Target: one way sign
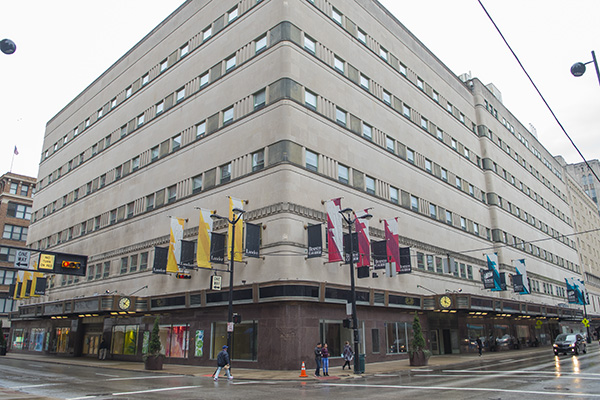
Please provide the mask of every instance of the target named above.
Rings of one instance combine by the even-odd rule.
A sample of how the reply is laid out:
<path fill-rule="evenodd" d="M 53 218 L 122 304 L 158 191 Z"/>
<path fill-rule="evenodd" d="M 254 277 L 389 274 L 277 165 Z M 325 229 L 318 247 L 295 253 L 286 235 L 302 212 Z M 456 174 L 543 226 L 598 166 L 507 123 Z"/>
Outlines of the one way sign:
<path fill-rule="evenodd" d="M 30 260 L 30 253 L 29 251 L 21 250 L 17 250 L 14 265 L 15 268 L 24 269 L 28 269 Z"/>

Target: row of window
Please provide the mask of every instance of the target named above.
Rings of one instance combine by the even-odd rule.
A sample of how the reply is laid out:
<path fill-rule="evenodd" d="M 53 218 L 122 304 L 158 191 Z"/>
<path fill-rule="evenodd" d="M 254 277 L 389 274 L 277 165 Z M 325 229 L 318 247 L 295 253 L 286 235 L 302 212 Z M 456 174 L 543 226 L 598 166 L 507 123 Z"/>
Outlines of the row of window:
<path fill-rule="evenodd" d="M 28 227 L 19 226 L 6 224 L 4 226 L 2 238 L 5 239 L 17 241 L 22 241 L 26 242 L 27 238 L 28 231 Z"/>
<path fill-rule="evenodd" d="M 24 196 L 25 197 L 29 196 L 30 191 L 30 187 L 28 184 L 16 182 L 11 182 L 9 186 L 9 194 Z M 35 189 L 36 188 L 32 187 L 31 186 L 32 193 L 32 197 Z"/>
<path fill-rule="evenodd" d="M 416 259 L 417 257 L 417 269 L 425 271 L 434 272 L 440 274 L 447 274 L 449 273 L 453 275 L 464 279 L 473 280 L 473 267 L 472 265 L 442 258 L 442 257 L 417 252 Z M 450 264 L 454 262 L 454 266 Z"/>
<path fill-rule="evenodd" d="M 237 4 L 225 14 L 216 20 L 198 34 L 178 48 L 176 52 L 163 60 L 131 85 L 92 115 L 78 125 L 70 132 L 52 146 L 52 154 L 48 148 L 42 154 L 42 162 L 100 119 L 119 105 L 129 98 L 140 89 L 148 84 L 151 79 L 151 75 L 156 75 L 152 79 L 161 74 L 192 51 L 199 47 L 217 33 L 238 18 L 239 14 L 239 8 Z M 266 46 L 266 35 L 256 40 L 256 51 L 262 51 Z M 226 72 L 235 67 L 235 55 L 234 55 L 225 60 Z M 176 92 L 176 100 L 180 102 L 185 95 L 185 87 Z M 144 123 L 145 116 L 142 114 L 135 119 L 138 126 Z M 201 81 L 208 79 L 208 72 L 201 77 Z M 161 106 L 157 105 L 157 113 L 161 112 Z M 47 180 L 52 181 L 52 175 L 50 175 Z M 263 0 L 256 0 L 255 4 L 259 3 Z M 218 21 L 224 21 L 222 27 Z M 43 187 L 40 181 L 40 189 Z M 201 41 L 196 43 L 200 37 Z M 219 27 L 215 26 L 219 23 Z"/>
<path fill-rule="evenodd" d="M 28 205 L 25 205 L 12 202 L 9 202 L 7 208 L 7 216 L 9 217 L 28 220 L 31 220 L 32 207 Z"/>

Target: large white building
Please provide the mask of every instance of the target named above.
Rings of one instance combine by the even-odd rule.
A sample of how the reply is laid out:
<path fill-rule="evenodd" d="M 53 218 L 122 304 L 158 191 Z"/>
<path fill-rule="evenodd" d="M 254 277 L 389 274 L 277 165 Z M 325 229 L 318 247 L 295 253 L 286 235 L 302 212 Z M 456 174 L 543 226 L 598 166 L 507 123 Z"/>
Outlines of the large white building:
<path fill-rule="evenodd" d="M 228 273 L 205 270 L 192 271 L 190 281 L 152 273 L 155 247 L 169 242 L 169 216 L 188 219 L 183 239 L 195 240 L 199 222 L 197 206 L 226 214 L 229 196 L 245 200 L 245 221 L 262 225 L 261 258 L 246 258 L 235 266 L 234 310 L 243 316 L 234 333 L 233 357 L 237 365 L 295 369 L 311 356 L 316 341 L 328 342 L 336 364 L 345 340 L 352 340 L 351 331 L 343 327 L 349 293 L 349 266 L 327 262 L 327 257 L 306 259 L 307 225 L 326 222 L 324 201 L 342 196 L 342 206 L 358 210 L 371 208 L 370 238 L 383 240 L 383 219 L 399 218 L 401 246 L 411 248 L 412 273 L 389 277 L 380 271 L 356 282 L 361 336 L 360 351 L 365 353 L 367 362 L 401 357 L 406 353 L 415 311 L 419 312 L 433 354 L 474 351 L 474 338 L 483 336 L 491 348 L 545 344 L 564 326 L 580 330 L 581 308 L 567 305 L 565 278 L 582 276 L 563 168 L 501 102 L 497 89 L 472 78 L 459 79 L 378 2 L 371 0 L 190 0 L 174 12 L 47 123 L 28 243 L 35 249 L 89 255 L 86 277 L 55 275 L 45 297 L 23 300 L 13 319 L 13 346 L 28 349 L 79 355 L 94 355 L 101 336 L 110 341 L 112 358 L 140 359 L 154 316 L 160 315 L 162 341 L 169 361 L 211 365 L 226 336 L 228 291 L 210 291 L 209 277 L 216 272 L 228 281 Z M 500 271 L 506 273 L 507 291 L 482 290 L 481 270 L 487 269 L 484 254 L 497 253 Z M 513 260 L 526 259 L 531 294 L 521 296 L 512 289 Z M 214 230 L 226 232 L 222 222 Z"/>

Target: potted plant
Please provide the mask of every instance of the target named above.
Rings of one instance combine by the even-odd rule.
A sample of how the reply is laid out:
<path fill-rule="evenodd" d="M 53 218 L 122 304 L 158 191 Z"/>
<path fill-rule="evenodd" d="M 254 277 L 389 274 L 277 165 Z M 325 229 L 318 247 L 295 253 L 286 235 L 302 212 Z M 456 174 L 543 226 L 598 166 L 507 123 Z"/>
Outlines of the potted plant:
<path fill-rule="evenodd" d="M 160 353 L 161 349 L 161 345 L 159 335 L 159 318 L 158 315 L 155 319 L 153 328 L 151 332 L 148 347 L 148 353 L 143 356 L 145 368 L 147 370 L 162 370 L 164 358 L 164 355 Z"/>
<path fill-rule="evenodd" d="M 423 335 L 419 317 L 416 311 L 413 321 L 413 339 L 409 351 L 409 360 L 411 366 L 424 366 L 428 364 L 428 360 L 431 356 L 431 352 L 425 348 L 426 346 L 425 340 Z"/>
<path fill-rule="evenodd" d="M 4 356 L 6 355 L 7 347 L 7 343 L 2 330 L 2 322 L 0 319 L 0 356 Z"/>

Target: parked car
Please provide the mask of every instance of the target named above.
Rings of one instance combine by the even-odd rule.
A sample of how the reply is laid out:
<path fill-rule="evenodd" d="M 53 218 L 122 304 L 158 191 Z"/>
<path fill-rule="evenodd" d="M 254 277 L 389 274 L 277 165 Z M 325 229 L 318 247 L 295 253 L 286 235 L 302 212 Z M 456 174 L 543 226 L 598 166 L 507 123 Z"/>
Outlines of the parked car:
<path fill-rule="evenodd" d="M 558 355 L 559 353 L 568 354 L 572 354 L 576 355 L 587 352 L 587 345 L 585 340 L 582 335 L 578 334 L 567 334 L 563 333 L 558 335 L 555 340 L 553 346 L 554 355 Z"/>

